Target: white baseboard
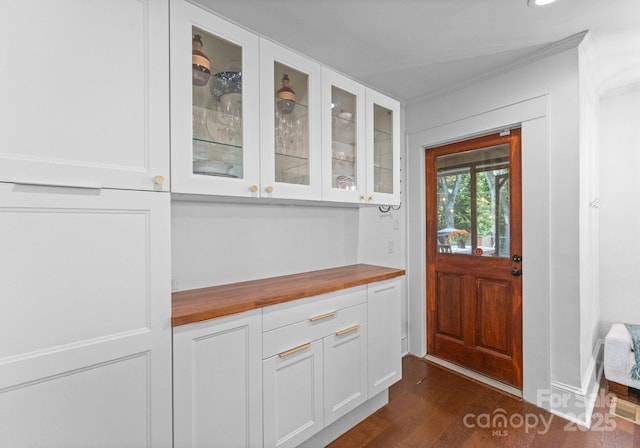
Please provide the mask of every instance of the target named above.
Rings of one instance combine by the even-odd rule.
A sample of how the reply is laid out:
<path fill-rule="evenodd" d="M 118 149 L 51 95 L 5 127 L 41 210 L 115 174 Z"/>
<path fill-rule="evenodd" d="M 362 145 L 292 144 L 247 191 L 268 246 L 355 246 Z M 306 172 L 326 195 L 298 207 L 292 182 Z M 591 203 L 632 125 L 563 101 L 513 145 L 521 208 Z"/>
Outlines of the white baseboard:
<path fill-rule="evenodd" d="M 401 339 L 401 350 L 403 358 L 405 356 L 409 353 L 408 348 L 408 338 L 409 337 L 405 336 Z"/>
<path fill-rule="evenodd" d="M 596 344 L 593 355 L 588 367 L 580 388 L 565 384 L 558 381 L 552 381 L 550 387 L 550 391 L 539 391 L 537 405 L 558 416 L 587 428 L 590 427 L 594 408 L 599 394 L 600 381 L 602 377 L 603 370 L 604 340 L 600 339 Z"/>

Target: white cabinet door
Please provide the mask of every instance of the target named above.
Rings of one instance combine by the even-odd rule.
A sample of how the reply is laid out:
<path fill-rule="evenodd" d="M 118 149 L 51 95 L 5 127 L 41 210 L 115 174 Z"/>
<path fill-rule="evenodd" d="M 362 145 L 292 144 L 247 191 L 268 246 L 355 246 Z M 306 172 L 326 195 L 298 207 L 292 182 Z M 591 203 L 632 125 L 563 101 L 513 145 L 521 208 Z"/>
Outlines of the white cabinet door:
<path fill-rule="evenodd" d="M 323 420 L 323 344 L 321 339 L 281 353 L 263 361 L 264 439 L 264 447 L 294 447 L 322 429 L 324 425 Z"/>
<path fill-rule="evenodd" d="M 401 344 L 401 290 L 402 286 L 401 277 L 399 278 L 368 284 L 368 372 L 369 398 L 373 397 L 401 379 L 402 375 Z"/>
<path fill-rule="evenodd" d="M 260 309 L 193 324 L 175 327 L 173 331 L 174 369 L 174 438 L 175 448 L 192 447 L 214 447 L 225 448 L 248 447 L 262 447 L 262 319 Z"/>
<path fill-rule="evenodd" d="M 0 183 L 0 370 L 0 446 L 48 446 L 73 447 L 106 446 L 170 447 L 172 443 L 171 414 L 171 331 L 170 258 L 170 200 L 169 193 L 28 186 Z"/>
<path fill-rule="evenodd" d="M 260 105 L 261 117 L 260 129 L 261 143 L 261 196 L 271 198 L 305 199 L 316 200 L 321 199 L 321 133 L 321 70 L 319 64 L 274 43 L 261 38 L 260 43 L 260 87 L 261 101 Z"/>
<path fill-rule="evenodd" d="M 366 176 L 367 193 L 364 203 L 384 205 L 400 205 L 400 106 L 399 102 L 368 88 L 366 94 L 367 112 L 367 141 L 366 145 L 367 157 L 367 172 Z"/>
<path fill-rule="evenodd" d="M 322 75 L 322 198 L 326 201 L 334 201 L 360 203 L 366 192 L 365 171 L 365 86 L 323 67 Z"/>
<path fill-rule="evenodd" d="M 87 2 L 83 0 L 40 1 L 4 2 L 0 16 L 0 52 L 3 66 L 0 87 L 0 180 L 19 183 L 169 191 L 169 123 L 168 0 L 121 0 L 117 2 Z"/>
<path fill-rule="evenodd" d="M 171 146 L 172 192 L 244 197 L 259 197 L 260 155 L 259 124 L 259 40 L 257 36 L 201 8 L 183 0 L 171 1 Z M 193 70 L 192 50 L 196 34 L 202 42 L 201 50 L 209 61 L 209 75 Z"/>
<path fill-rule="evenodd" d="M 324 338 L 324 422 L 326 426 L 332 423 L 366 401 L 368 397 L 367 380 L 367 324 L 355 324 Z"/>

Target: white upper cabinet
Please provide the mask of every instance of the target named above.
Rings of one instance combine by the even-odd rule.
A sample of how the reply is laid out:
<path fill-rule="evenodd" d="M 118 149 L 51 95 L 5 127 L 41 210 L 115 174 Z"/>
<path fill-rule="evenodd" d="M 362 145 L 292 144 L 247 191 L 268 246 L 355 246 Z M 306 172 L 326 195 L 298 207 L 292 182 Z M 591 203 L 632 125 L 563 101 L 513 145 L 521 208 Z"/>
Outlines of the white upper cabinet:
<path fill-rule="evenodd" d="M 368 88 L 366 93 L 367 135 L 366 147 L 367 171 L 366 179 L 367 185 L 365 203 L 384 205 L 398 205 L 400 201 L 400 107 L 399 102 Z"/>
<path fill-rule="evenodd" d="M 321 69 L 319 64 L 262 38 L 260 42 L 261 130 L 261 150 L 262 158 L 261 167 L 262 197 L 316 200 L 321 199 L 321 147 L 320 143 L 321 109 Z"/>
<path fill-rule="evenodd" d="M 399 103 L 282 46 L 258 36 L 184 0 L 171 2 L 171 192 L 202 195 L 343 202 L 357 204 L 396 205 L 400 203 L 400 108 Z"/>
<path fill-rule="evenodd" d="M 63 2 L 5 2 L 0 17 L 0 52 L 3 66 L 0 87 L 0 181 L 30 184 L 169 191 L 169 129 L 168 0 L 122 0 L 116 3 L 67 0 Z"/>
<path fill-rule="evenodd" d="M 323 149 L 322 160 L 323 172 L 322 200 L 359 203 L 366 192 L 365 171 L 365 86 L 328 69 L 323 67 L 322 72 L 322 143 Z"/>
<path fill-rule="evenodd" d="M 259 96 L 258 54 L 259 40 L 257 36 L 185 1 L 173 1 L 171 5 L 171 157 L 173 179 L 172 192 L 245 197 L 258 197 L 260 181 Z"/>

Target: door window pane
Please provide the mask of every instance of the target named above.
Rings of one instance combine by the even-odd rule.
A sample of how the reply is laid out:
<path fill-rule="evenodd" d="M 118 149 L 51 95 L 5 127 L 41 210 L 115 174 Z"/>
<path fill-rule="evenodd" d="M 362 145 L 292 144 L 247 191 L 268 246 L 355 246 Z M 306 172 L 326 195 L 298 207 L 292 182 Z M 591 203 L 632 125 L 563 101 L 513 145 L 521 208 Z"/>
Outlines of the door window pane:
<path fill-rule="evenodd" d="M 437 246 L 439 252 L 485 256 L 510 257 L 510 230 L 509 221 L 510 217 L 509 172 L 509 145 L 505 144 L 475 150 L 441 156 L 436 158 L 437 181 Z"/>

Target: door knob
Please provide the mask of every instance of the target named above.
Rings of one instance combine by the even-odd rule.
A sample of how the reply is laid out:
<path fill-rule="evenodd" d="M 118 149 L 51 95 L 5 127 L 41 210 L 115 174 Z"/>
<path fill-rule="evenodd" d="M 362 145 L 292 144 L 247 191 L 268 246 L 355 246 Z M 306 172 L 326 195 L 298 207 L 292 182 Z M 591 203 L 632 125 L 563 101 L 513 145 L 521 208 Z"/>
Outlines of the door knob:
<path fill-rule="evenodd" d="M 513 268 L 511 272 L 512 276 L 521 276 L 522 274 L 522 273 L 521 269 L 517 268 Z"/>

